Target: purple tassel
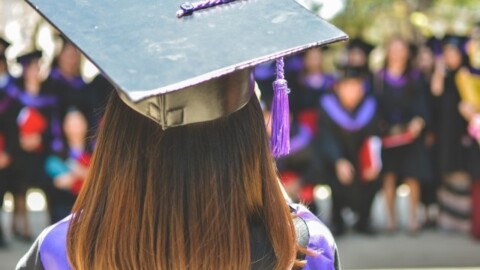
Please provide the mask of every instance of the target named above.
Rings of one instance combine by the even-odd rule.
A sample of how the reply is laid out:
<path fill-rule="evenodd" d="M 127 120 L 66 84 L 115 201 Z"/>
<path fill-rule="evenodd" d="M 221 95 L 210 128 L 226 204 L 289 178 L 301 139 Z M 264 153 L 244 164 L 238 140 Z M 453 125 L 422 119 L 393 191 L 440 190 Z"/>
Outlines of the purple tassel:
<path fill-rule="evenodd" d="M 287 155 L 290 151 L 290 121 L 289 106 L 288 95 L 290 91 L 284 75 L 284 61 L 282 57 L 276 60 L 276 79 L 273 85 L 274 91 L 274 95 L 272 103 L 272 125 L 271 146 L 273 157 L 278 158 Z"/>

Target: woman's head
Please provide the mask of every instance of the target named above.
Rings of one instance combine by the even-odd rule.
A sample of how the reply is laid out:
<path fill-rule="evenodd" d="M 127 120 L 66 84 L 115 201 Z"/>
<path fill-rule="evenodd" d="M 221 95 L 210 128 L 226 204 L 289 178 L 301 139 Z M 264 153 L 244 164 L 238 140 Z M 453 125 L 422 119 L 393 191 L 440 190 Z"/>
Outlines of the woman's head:
<path fill-rule="evenodd" d="M 88 131 L 88 123 L 86 118 L 84 114 L 78 110 L 74 109 L 69 111 L 68 111 L 64 118 L 63 123 L 63 131 L 68 142 L 69 141 L 77 142 L 80 141 L 85 141 Z"/>
<path fill-rule="evenodd" d="M 221 119 L 163 130 L 154 122 L 135 112 L 113 94 L 109 102 L 105 117 L 105 124 L 100 132 L 89 176 L 74 208 L 76 215 L 70 227 L 68 242 L 68 254 L 73 267 L 79 269 L 144 269 L 249 269 L 250 260 L 249 224 L 263 223 L 277 257 L 277 267 L 284 269 L 293 263 L 295 248 L 294 232 L 289 212 L 281 193 L 270 152 L 262 114 L 258 101 L 254 98 L 242 109 Z"/>
<path fill-rule="evenodd" d="M 336 93 L 341 103 L 344 108 L 350 111 L 354 110 L 360 103 L 363 99 L 365 94 L 364 85 L 364 81 L 359 77 L 350 77 L 341 79 L 335 86 Z"/>
<path fill-rule="evenodd" d="M 406 67 L 408 66 L 410 58 L 410 51 L 409 46 L 407 42 L 401 38 L 397 37 L 395 37 L 390 40 L 387 45 L 386 58 L 386 65 L 402 65 Z"/>
<path fill-rule="evenodd" d="M 304 61 L 305 71 L 309 74 L 317 73 L 321 73 L 323 68 L 322 69 L 323 63 L 323 53 L 322 48 L 313 48 L 306 51 L 304 57 Z"/>
<path fill-rule="evenodd" d="M 31 59 L 33 60 L 27 62 L 23 64 L 23 76 L 26 82 L 41 82 L 42 78 L 41 79 L 40 66 L 40 59 Z"/>
<path fill-rule="evenodd" d="M 432 73 L 434 68 L 435 62 L 435 57 L 432 50 L 426 46 L 421 46 L 423 47 L 420 47 L 417 55 L 415 59 L 415 64 L 418 69 L 426 74 Z"/>
<path fill-rule="evenodd" d="M 443 54 L 446 67 L 451 70 L 455 70 L 462 66 L 463 62 L 463 58 L 464 58 L 461 51 L 458 47 L 450 45 L 445 45 L 443 49 Z"/>
<path fill-rule="evenodd" d="M 63 74 L 71 77 L 80 75 L 81 54 L 77 48 L 70 42 L 66 42 L 63 47 L 57 59 L 57 63 L 58 67 Z"/>

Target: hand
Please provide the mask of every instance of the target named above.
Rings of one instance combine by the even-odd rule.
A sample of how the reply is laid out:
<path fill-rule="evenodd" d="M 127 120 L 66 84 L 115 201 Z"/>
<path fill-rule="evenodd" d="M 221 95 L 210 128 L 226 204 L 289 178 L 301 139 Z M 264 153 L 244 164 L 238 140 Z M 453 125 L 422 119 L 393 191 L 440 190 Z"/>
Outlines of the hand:
<path fill-rule="evenodd" d="M 380 172 L 380 169 L 378 168 L 369 168 L 364 171 L 363 176 L 364 180 L 365 180 L 369 182 L 377 179 Z"/>
<path fill-rule="evenodd" d="M 337 161 L 335 165 L 336 169 L 336 174 L 340 182 L 344 185 L 351 185 L 354 179 L 354 172 L 355 172 L 354 168 L 350 162 L 345 159 L 341 159 Z"/>
<path fill-rule="evenodd" d="M 33 152 L 37 150 L 41 147 L 42 141 L 42 139 L 41 134 L 37 133 L 33 133 L 35 134 L 25 134 L 20 136 L 20 144 L 21 148 L 27 152 Z"/>
<path fill-rule="evenodd" d="M 11 160 L 10 161 L 10 156 L 5 152 L 0 152 L 0 169 L 4 169 L 5 168 L 9 165 Z"/>
<path fill-rule="evenodd" d="M 425 123 L 423 119 L 419 117 L 414 117 L 410 122 L 408 125 L 408 130 L 412 136 L 413 138 L 417 138 L 421 133 L 425 125 Z"/>
<path fill-rule="evenodd" d="M 59 176 L 54 179 L 54 186 L 59 189 L 68 190 L 70 190 L 73 184 L 75 179 L 73 175 L 69 173 L 66 173 Z"/>
<path fill-rule="evenodd" d="M 468 102 L 462 101 L 461 103 L 460 101 L 458 108 L 460 113 L 464 118 L 466 121 L 470 121 L 474 116 L 477 113 L 474 105 Z"/>
<path fill-rule="evenodd" d="M 76 178 L 82 179 L 86 178 L 86 177 L 88 173 L 88 168 L 84 166 L 79 164 L 80 163 L 76 163 L 71 169 L 72 171 L 72 175 Z"/>
<path fill-rule="evenodd" d="M 444 85 L 445 71 L 445 64 L 443 60 L 443 58 L 436 59 L 434 72 L 431 80 L 431 91 L 434 96 L 439 96 L 443 94 L 444 88 L 443 83 Z"/>

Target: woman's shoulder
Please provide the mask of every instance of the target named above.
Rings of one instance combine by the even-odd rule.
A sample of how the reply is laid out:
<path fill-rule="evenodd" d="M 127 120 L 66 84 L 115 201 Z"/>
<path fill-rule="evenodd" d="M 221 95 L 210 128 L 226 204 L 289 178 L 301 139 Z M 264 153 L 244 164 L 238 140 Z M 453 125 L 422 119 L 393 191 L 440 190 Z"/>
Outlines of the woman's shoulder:
<path fill-rule="evenodd" d="M 68 262 L 66 248 L 66 239 L 71 216 L 69 216 L 61 221 L 45 229 L 38 237 L 30 249 L 20 260 L 17 265 L 16 269 L 35 270 L 46 269 L 46 270 L 50 269 L 67 270 L 71 269 Z"/>
<path fill-rule="evenodd" d="M 333 235 L 324 223 L 304 206 L 300 204 L 291 204 L 290 206 L 295 214 L 300 220 L 297 219 L 295 223 L 299 245 L 306 247 L 309 253 L 305 258 L 306 264 L 303 269 L 305 270 L 310 269 L 323 269 L 327 270 L 340 269 L 337 247 Z"/>

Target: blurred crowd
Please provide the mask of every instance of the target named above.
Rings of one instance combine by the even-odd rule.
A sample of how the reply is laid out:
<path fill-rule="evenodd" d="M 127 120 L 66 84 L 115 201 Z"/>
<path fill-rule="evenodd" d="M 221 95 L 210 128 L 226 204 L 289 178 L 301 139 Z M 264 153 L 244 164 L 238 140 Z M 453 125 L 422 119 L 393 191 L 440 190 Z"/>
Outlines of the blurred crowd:
<path fill-rule="evenodd" d="M 369 60 L 374 46 L 359 38 L 352 38 L 341 51 L 333 72 L 325 72 L 324 56 L 332 51 L 338 53 L 338 48 L 316 48 L 286 59 L 286 76 L 290 87 L 291 139 L 291 154 L 277 160 L 279 171 L 286 190 L 293 199 L 307 204 L 316 212 L 313 193 L 315 186 L 319 184 L 329 185 L 332 192 L 331 229 L 338 236 L 348 229 L 342 215 L 344 209 L 349 208 L 358 215 L 354 227 L 358 232 L 371 235 L 377 233 L 371 226 L 370 214 L 373 198 L 382 189 L 386 200 L 385 212 L 388 218 L 385 231 L 391 233 L 397 230 L 395 207 L 396 187 L 401 183 L 408 185 L 410 192 L 410 211 L 408 233 L 415 234 L 424 226 L 435 224 L 449 230 L 475 231 L 475 206 L 473 193 L 480 179 L 480 60 L 480 25 L 469 36 L 447 35 L 442 38 L 431 38 L 420 44 L 413 44 L 399 37 L 393 37 L 382 45 L 385 51 L 385 62 L 379 70 L 372 70 Z M 62 41 L 62 48 L 51 64 L 46 79 L 40 71 L 43 51 L 35 50 L 19 55 L 16 60 L 22 67 L 21 76 L 13 77 L 9 72 L 9 65 L 5 53 L 10 44 L 4 38 L 0 38 L 0 204 L 6 191 L 14 195 L 14 208 L 11 229 L 17 239 L 31 242 L 32 234 L 27 216 L 26 191 L 34 186 L 45 192 L 50 223 L 55 223 L 69 214 L 86 175 L 94 146 L 96 130 L 102 125 L 103 107 L 113 87 L 101 74 L 88 83 L 83 79 L 80 69 L 82 55 L 71 43 L 59 36 Z M 274 95 L 272 84 L 275 79 L 275 63 L 268 63 L 256 67 L 255 75 L 261 94 L 267 124 L 270 123 L 269 105 Z M 427 207 L 427 221 L 420 225 L 417 212 L 420 202 Z M 429 205 L 440 204 L 440 215 L 430 214 Z M 7 245 L 0 230 L 0 247 Z"/>
<path fill-rule="evenodd" d="M 380 231 L 372 226 L 370 214 L 374 197 L 382 190 L 385 200 L 386 225 L 380 230 L 386 233 L 395 233 L 399 228 L 395 204 L 397 187 L 401 184 L 407 185 L 409 192 L 409 212 L 406 232 L 415 236 L 423 227 L 437 227 L 450 231 L 471 232 L 474 237 L 479 237 L 480 193 L 480 132 L 480 24 L 477 24 L 469 36 L 448 34 L 440 38 L 424 37 L 422 42 L 410 42 L 399 36 L 394 36 L 375 46 L 359 38 L 353 38 L 341 49 L 334 66 L 334 71 L 328 72 L 324 69 L 326 56 L 332 52 L 338 54 L 338 48 L 316 48 L 285 60 L 287 77 L 290 89 L 291 137 L 291 153 L 277 161 L 284 186 L 293 199 L 307 203 L 315 212 L 314 189 L 317 184 L 329 185 L 332 194 L 331 227 L 334 234 L 342 235 L 349 229 L 342 214 L 347 207 L 356 214 L 353 229 L 363 234 L 373 235 Z M 261 92 L 267 124 L 270 118 L 270 105 L 275 93 L 271 84 L 275 79 L 275 62 L 257 67 L 255 74 Z M 379 68 L 373 70 L 370 60 L 372 51 L 380 49 L 385 57 Z M 420 218 L 418 212 L 420 204 L 425 206 L 425 218 Z"/>
<path fill-rule="evenodd" d="M 4 194 L 8 191 L 12 193 L 14 198 L 14 208 L 11 229 L 15 238 L 25 241 L 32 241 L 32 233 L 27 215 L 26 198 L 26 191 L 33 187 L 40 188 L 45 193 L 50 223 L 54 223 L 69 215 L 87 172 L 94 144 L 94 132 L 101 124 L 102 108 L 113 86 L 100 74 L 89 83 L 85 82 L 80 71 L 82 54 L 73 45 L 59 36 L 58 39 L 62 40 L 62 48 L 51 64 L 48 77 L 44 78 L 40 69 L 42 62 L 42 51 L 36 49 L 20 55 L 14 60 L 23 67 L 20 77 L 13 77 L 9 72 L 9 62 L 6 57 L 6 52 L 11 44 L 5 38 L 0 38 L 0 210 Z M 7 245 L 0 225 L 0 247 Z"/>

